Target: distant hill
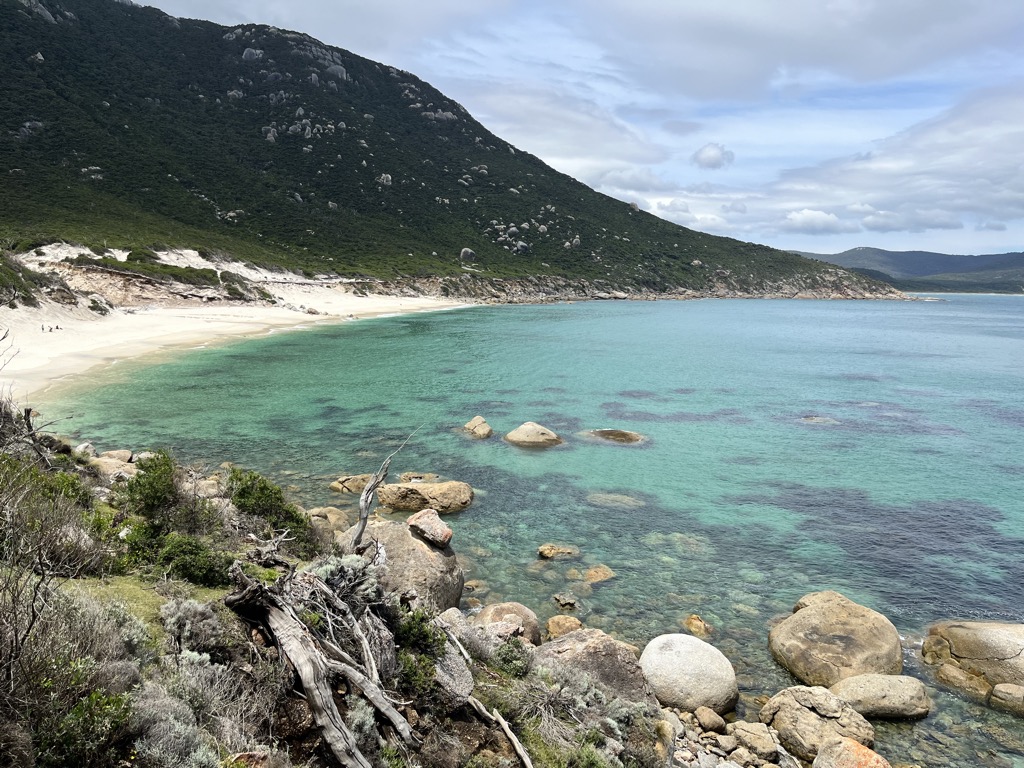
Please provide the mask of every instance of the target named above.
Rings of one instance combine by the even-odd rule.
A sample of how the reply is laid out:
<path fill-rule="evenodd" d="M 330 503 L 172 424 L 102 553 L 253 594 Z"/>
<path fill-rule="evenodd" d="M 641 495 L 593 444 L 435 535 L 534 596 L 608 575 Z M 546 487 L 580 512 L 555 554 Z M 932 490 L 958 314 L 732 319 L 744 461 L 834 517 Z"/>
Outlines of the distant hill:
<path fill-rule="evenodd" d="M 257 263 L 316 273 L 391 278 L 463 275 L 512 278 L 558 277 L 629 290 L 851 295 L 891 290 L 868 279 L 785 251 L 691 231 L 598 193 L 494 135 L 458 104 L 414 75 L 324 44 L 307 35 L 254 24 L 229 29 L 209 22 L 173 18 L 156 9 L 110 0 L 0 0 L 0 251 L 21 252 L 56 239 L 77 242 L 93 249 L 191 247 Z"/>
<path fill-rule="evenodd" d="M 960 291 L 1024 293 L 1024 253 L 1009 253 L 982 255 L 954 255 L 923 251 L 889 251 L 875 248 L 859 247 L 833 255 L 798 252 L 802 255 L 839 265 L 894 285 L 902 290 L 917 291 Z"/>

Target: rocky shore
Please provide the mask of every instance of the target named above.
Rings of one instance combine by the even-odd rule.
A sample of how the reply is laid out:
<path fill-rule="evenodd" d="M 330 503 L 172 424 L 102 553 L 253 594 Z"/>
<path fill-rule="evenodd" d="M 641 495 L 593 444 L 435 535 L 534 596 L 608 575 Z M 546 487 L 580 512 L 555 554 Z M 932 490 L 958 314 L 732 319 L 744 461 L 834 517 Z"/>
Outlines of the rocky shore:
<path fill-rule="evenodd" d="M 444 518 L 472 504 L 472 487 L 428 473 L 409 473 L 376 489 L 380 506 L 368 522 L 365 535 L 388 554 L 382 587 L 414 609 L 424 611 L 453 643 L 436 672 L 435 682 L 444 689 L 448 710 L 466 706 L 482 687 L 497 685 L 479 673 L 490 665 L 587 681 L 605 700 L 630 709 L 650 729 L 605 733 L 600 752 L 611 766 L 640 738 L 661 764 L 692 768 L 760 768 L 767 766 L 830 768 L 912 768 L 911 764 L 887 761 L 885 743 L 877 743 L 873 721 L 913 721 L 929 715 L 935 685 L 950 688 L 973 700 L 1024 718 L 1024 625 L 989 622 L 940 621 L 933 625 L 921 651 L 905 647 L 896 627 L 883 615 L 832 591 L 808 593 L 795 604 L 792 614 L 777 621 L 765 635 L 773 657 L 800 683 L 764 696 L 755 720 L 739 719 L 734 711 L 739 695 L 733 664 L 710 643 L 688 632 L 654 637 L 641 649 L 584 624 L 572 614 L 571 603 L 542 626 L 533 610 L 518 602 L 484 603 L 466 578 L 455 549 L 457 537 Z M 305 515 L 343 551 L 350 551 L 355 519 L 350 505 L 305 510 Z M 138 473 L 130 451 L 110 451 L 89 461 L 108 485 Z M 539 547 L 537 560 L 574 559 L 581 555 L 577 545 L 552 542 Z M 360 496 L 374 475 L 340 476 L 331 488 L 341 495 Z M 199 482 L 200 493 L 221 505 L 229 505 L 220 473 Z M 918 652 L 932 671 L 926 681 L 903 674 L 904 655 Z M 475 418 L 465 429 L 478 431 L 485 420 Z"/>

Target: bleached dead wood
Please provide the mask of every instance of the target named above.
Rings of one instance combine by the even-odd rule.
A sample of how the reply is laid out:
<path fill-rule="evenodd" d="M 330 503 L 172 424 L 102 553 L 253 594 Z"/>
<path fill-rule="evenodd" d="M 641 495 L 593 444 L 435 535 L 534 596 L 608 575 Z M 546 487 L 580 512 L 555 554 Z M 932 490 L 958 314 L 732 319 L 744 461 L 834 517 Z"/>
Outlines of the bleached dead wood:
<path fill-rule="evenodd" d="M 297 585 L 292 577 L 280 580 L 282 594 L 248 577 L 237 561 L 230 569 L 237 590 L 226 597 L 225 604 L 248 620 L 260 623 L 268 628 L 282 655 L 294 669 L 300 680 L 305 697 L 327 747 L 344 768 L 370 768 L 370 764 L 358 749 L 354 736 L 345 724 L 334 697 L 334 681 L 339 677 L 358 690 L 387 720 L 407 745 L 416 746 L 420 743 L 406 720 L 389 701 L 382 688 L 361 669 L 363 665 L 332 642 L 317 638 L 297 614 L 287 594 L 299 586 L 321 595 L 330 594 L 330 588 L 313 574 L 306 572 L 297 577 L 301 584 Z M 364 638 L 359 646 L 367 654 L 370 646 Z M 351 610 L 346 604 L 347 617 L 352 617 Z M 337 611 L 339 600 L 330 606 Z M 352 618 L 352 623 L 358 630 L 358 623 Z"/>

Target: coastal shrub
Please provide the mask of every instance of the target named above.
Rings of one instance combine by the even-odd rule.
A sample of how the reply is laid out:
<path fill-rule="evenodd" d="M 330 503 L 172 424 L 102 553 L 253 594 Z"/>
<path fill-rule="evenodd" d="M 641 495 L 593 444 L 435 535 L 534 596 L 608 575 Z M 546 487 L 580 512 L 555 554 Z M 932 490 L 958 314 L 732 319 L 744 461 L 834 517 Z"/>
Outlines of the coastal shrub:
<path fill-rule="evenodd" d="M 134 696 L 129 728 L 134 740 L 133 751 L 135 758 L 132 764 L 143 768 L 219 768 L 219 757 L 211 738 L 198 727 L 195 715 L 185 702 L 169 694 L 163 686 L 150 682 L 138 690 Z"/>
<path fill-rule="evenodd" d="M 104 768 L 116 766 L 125 757 L 127 724 L 130 708 L 128 692 L 140 679 L 139 671 L 108 612 L 93 600 L 52 587 L 44 587 L 44 601 L 36 606 L 32 632 L 22 635 L 23 642 L 16 656 L 4 667 L 4 685 L 0 695 L 0 721 L 19 722 L 30 736 L 37 766 L 89 765 Z M 28 601 L 19 606 L 1 605 L 3 630 L 6 635 L 18 621 L 31 617 Z"/>
<path fill-rule="evenodd" d="M 429 615 L 420 609 L 406 613 L 395 629 L 395 639 L 399 672 L 399 685 L 402 690 L 419 697 L 427 697 L 434 685 L 436 662 L 444 652 L 447 640 L 444 632 L 431 623 Z"/>
<path fill-rule="evenodd" d="M 187 598 L 173 598 L 160 608 L 160 616 L 170 646 L 175 653 L 187 650 L 208 655 L 216 663 L 228 663 L 235 649 L 244 645 L 245 639 L 233 617 L 222 619 L 218 610 L 226 610 L 219 604 L 203 603 Z"/>
<path fill-rule="evenodd" d="M 121 750 L 116 749 L 117 742 L 125 735 L 130 714 L 130 701 L 127 694 L 108 694 L 94 689 L 80 699 L 64 716 L 40 732 L 36 752 L 36 767 L 41 768 L 64 768 L 70 765 L 88 765 L 97 768 L 113 767 L 121 765 Z"/>
<path fill-rule="evenodd" d="M 257 472 L 232 468 L 229 480 L 229 489 L 232 501 L 241 512 L 265 519 L 273 524 L 282 517 L 284 509 L 288 506 L 281 488 Z"/>
<path fill-rule="evenodd" d="M 519 638 L 514 637 L 501 645 L 494 654 L 491 660 L 492 665 L 509 676 L 520 678 L 525 676 L 530 670 L 532 663 L 532 656 Z"/>
<path fill-rule="evenodd" d="M 62 497 L 86 511 L 92 506 L 94 498 L 90 489 L 78 475 L 72 472 L 58 471 L 47 471 L 32 463 L 15 457 L 9 454 L 0 454 L 0 473 L 12 473 L 24 475 L 24 482 L 32 486 L 45 497 L 54 500 Z"/>
<path fill-rule="evenodd" d="M 139 473 L 128 480 L 117 492 L 115 496 L 116 503 L 127 513 L 142 515 L 159 529 L 170 528 L 170 516 L 180 497 L 176 479 L 177 466 L 174 460 L 166 450 L 161 450 L 138 462 Z"/>
<path fill-rule="evenodd" d="M 280 487 L 255 471 L 232 468 L 228 483 L 228 489 L 233 503 L 242 513 L 263 520 L 275 531 L 287 530 L 292 540 L 285 547 L 301 557 L 312 557 L 317 553 L 321 545 L 317 532 L 298 508 L 286 501 L 283 491 Z"/>
<path fill-rule="evenodd" d="M 168 567 L 171 573 L 180 578 L 198 585 L 211 587 L 226 586 L 229 582 L 228 571 L 233 558 L 214 550 L 200 539 L 176 533 L 170 533 L 164 538 L 162 547 L 157 558 L 157 562 Z"/>

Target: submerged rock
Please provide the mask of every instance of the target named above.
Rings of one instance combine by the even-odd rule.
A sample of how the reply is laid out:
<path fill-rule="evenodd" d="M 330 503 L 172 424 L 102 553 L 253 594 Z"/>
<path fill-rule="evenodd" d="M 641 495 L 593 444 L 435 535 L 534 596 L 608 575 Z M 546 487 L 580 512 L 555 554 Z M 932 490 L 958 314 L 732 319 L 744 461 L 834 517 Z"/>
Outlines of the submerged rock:
<path fill-rule="evenodd" d="M 645 436 L 639 433 L 620 429 L 595 429 L 587 432 L 586 435 L 605 441 L 620 444 L 635 444 L 640 443 L 646 440 Z"/>

